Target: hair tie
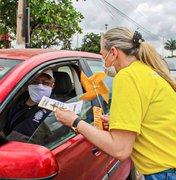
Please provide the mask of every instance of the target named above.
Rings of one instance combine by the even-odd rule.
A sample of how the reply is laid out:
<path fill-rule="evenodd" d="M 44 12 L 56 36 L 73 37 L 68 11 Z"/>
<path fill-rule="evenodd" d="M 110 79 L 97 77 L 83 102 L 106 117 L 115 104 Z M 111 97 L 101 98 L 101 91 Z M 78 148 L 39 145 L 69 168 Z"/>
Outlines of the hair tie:
<path fill-rule="evenodd" d="M 139 48 L 140 44 L 145 40 L 141 37 L 143 36 L 137 31 L 135 31 L 133 37 L 132 41 L 133 41 L 134 48 Z"/>

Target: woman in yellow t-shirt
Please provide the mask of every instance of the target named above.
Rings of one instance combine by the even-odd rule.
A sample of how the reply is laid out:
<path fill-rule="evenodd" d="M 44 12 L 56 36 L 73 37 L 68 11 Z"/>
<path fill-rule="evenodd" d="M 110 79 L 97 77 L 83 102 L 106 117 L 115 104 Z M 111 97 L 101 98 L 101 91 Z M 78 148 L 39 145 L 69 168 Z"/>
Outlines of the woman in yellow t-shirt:
<path fill-rule="evenodd" d="M 113 84 L 112 101 L 110 111 L 110 117 L 101 116 L 105 121 L 105 119 L 109 120 L 109 131 L 105 131 L 97 129 L 80 119 L 77 115 L 72 112 L 67 112 L 57 109 L 56 113 L 56 117 L 59 121 L 68 126 L 73 126 L 92 143 L 99 148 L 110 155 L 122 161 L 131 156 L 135 166 L 139 173 L 144 175 L 147 180 L 157 179 L 164 180 L 171 176 L 172 179 L 176 179 L 176 95 L 176 82 L 170 74 L 165 64 L 165 63 L 155 49 L 150 44 L 146 43 L 138 31 L 133 32 L 126 28 L 115 28 L 108 31 L 102 36 L 101 43 L 101 53 L 105 61 L 106 73 L 114 77 Z"/>

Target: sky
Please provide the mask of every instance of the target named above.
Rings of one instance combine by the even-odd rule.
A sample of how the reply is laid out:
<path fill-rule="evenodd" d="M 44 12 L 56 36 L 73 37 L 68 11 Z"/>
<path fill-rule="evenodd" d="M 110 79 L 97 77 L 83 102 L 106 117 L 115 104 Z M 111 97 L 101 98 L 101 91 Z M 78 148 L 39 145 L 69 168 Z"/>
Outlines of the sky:
<path fill-rule="evenodd" d="M 175 15 L 176 9 L 176 0 L 89 0 L 83 1 L 85 0 L 80 0 L 77 2 L 73 0 L 73 4 L 77 11 L 81 12 L 83 14 L 84 18 L 80 24 L 80 26 L 83 30 L 83 34 L 77 34 L 73 39 L 73 44 L 75 44 L 75 47 L 79 47 L 85 34 L 93 32 L 99 34 L 104 32 L 109 29 L 116 27 L 126 27 L 133 30 L 138 30 L 142 34 L 145 41 L 152 43 L 156 48 L 161 55 L 166 56 L 171 52 L 164 50 L 163 45 L 169 38 L 176 39 L 176 19 Z"/>

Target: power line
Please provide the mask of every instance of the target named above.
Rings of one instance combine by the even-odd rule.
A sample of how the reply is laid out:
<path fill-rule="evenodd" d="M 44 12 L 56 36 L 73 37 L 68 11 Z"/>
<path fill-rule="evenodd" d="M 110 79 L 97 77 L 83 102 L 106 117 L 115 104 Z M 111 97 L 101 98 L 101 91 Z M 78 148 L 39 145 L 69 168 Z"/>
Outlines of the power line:
<path fill-rule="evenodd" d="M 105 3 L 106 3 L 106 5 L 113 9 L 117 13 L 128 21 L 134 25 L 138 28 L 139 28 L 146 33 L 156 39 L 161 41 L 163 37 L 161 36 L 159 36 L 151 32 L 141 25 L 128 16 L 117 8 L 115 7 L 111 4 L 105 0 L 99 0 L 101 1 Z"/>
<path fill-rule="evenodd" d="M 104 6 L 104 3 L 101 1 L 100 2 L 102 5 L 103 6 L 105 7 L 105 10 L 109 13 L 112 19 L 114 19 L 114 17 L 112 13 L 107 6 Z"/>
<path fill-rule="evenodd" d="M 115 17 L 110 7 L 105 4 L 104 1 L 100 1 L 100 5 L 104 8 L 107 13 L 111 15 L 109 16 L 114 20 L 116 19 L 113 17 Z M 118 19 L 116 18 L 117 21 L 121 23 L 121 21 L 120 21 L 118 17 Z M 98 2 L 97 0 L 96 2 Z M 121 19 L 122 19 L 122 18 L 121 17 Z"/>

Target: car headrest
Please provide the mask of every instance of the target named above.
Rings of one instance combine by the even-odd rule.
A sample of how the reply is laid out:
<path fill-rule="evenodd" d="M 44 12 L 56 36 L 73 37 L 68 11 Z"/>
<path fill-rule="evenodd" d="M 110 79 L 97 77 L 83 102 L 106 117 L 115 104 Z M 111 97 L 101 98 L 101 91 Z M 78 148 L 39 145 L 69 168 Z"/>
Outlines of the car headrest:
<path fill-rule="evenodd" d="M 71 80 L 69 74 L 65 72 L 53 72 L 53 73 L 55 80 L 55 86 L 53 90 L 53 92 L 57 95 L 68 95 L 72 90 L 73 89 Z"/>

